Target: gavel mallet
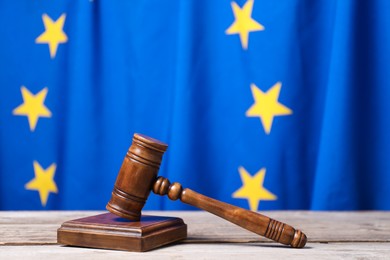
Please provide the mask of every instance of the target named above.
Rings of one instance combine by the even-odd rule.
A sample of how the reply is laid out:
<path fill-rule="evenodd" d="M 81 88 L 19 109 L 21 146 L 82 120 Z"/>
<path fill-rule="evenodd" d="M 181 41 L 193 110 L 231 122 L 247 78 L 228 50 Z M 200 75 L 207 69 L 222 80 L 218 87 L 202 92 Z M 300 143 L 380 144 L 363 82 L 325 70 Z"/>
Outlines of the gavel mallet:
<path fill-rule="evenodd" d="M 198 193 L 187 188 L 183 189 L 180 183 L 175 182 L 171 184 L 168 179 L 161 177 L 156 177 L 161 163 L 162 157 L 168 146 L 164 143 L 152 138 L 139 134 L 134 134 L 133 141 L 125 157 L 117 177 L 110 201 L 106 207 L 110 212 L 124 218 L 136 221 L 140 220 L 141 215 L 141 211 L 152 189 L 154 193 L 161 195 L 167 195 L 171 200 L 175 200 L 179 199 L 183 202 L 196 207 L 207 211 L 231 222 L 243 228 L 270 239 L 295 248 L 303 248 L 308 240 L 305 234 L 289 225 L 252 211 L 247 210 L 213 199 Z"/>

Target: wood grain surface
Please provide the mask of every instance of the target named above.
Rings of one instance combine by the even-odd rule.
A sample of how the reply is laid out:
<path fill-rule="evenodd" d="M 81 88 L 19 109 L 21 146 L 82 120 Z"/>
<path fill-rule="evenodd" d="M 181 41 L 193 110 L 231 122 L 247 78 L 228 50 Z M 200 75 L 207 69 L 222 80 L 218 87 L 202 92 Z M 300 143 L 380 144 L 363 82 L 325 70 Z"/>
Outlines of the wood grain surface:
<path fill-rule="evenodd" d="M 229 259 L 265 257 L 262 259 L 284 259 L 288 257 L 295 259 L 306 259 L 314 257 L 321 259 L 337 258 L 342 259 L 390 259 L 390 212 L 324 212 L 302 211 L 273 211 L 261 212 L 268 216 L 292 224 L 306 233 L 308 237 L 307 249 L 294 249 L 284 246 L 240 228 L 209 213 L 200 211 L 145 211 L 143 214 L 179 217 L 183 219 L 188 226 L 188 238 L 181 243 L 144 253 L 137 253 L 70 247 L 64 247 L 56 244 L 56 231 L 64 221 L 104 213 L 100 211 L 2 211 L 0 215 L 0 259 L 18 259 L 26 257 L 30 259 L 69 259 L 69 257 L 88 259 L 101 259 L 109 257 L 114 259 L 121 258 L 131 255 L 132 259 L 143 257 L 154 259 L 159 255 L 159 259 L 177 258 L 194 259 L 215 259 L 220 258 Z"/>

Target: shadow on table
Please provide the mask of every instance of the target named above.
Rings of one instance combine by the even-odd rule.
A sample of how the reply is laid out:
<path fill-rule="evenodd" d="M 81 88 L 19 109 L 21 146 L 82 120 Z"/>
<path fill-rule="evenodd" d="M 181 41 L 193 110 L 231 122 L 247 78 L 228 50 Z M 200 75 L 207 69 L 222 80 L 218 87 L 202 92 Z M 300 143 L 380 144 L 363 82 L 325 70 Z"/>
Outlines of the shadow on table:
<path fill-rule="evenodd" d="M 180 244 L 227 244 L 238 245 L 242 246 L 243 245 L 259 247 L 265 247 L 274 248 L 287 249 L 296 250 L 307 249 L 311 249 L 312 247 L 306 245 L 304 248 L 293 248 L 289 246 L 269 241 L 265 241 L 241 239 L 227 239 L 225 240 L 220 238 L 216 239 L 215 239 L 208 237 L 207 238 L 203 237 L 188 237 L 184 240 L 177 243 Z"/>

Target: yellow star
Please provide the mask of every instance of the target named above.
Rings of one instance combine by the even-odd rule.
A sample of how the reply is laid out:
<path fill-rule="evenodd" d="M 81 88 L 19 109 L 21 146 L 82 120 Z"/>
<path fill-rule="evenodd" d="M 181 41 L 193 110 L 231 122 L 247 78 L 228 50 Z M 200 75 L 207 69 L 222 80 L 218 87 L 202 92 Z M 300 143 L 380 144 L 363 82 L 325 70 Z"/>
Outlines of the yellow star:
<path fill-rule="evenodd" d="M 34 168 L 35 178 L 33 179 L 24 186 L 28 190 L 37 190 L 39 193 L 42 206 L 45 206 L 50 192 L 54 193 L 58 192 L 56 184 L 54 180 L 54 177 L 56 169 L 56 165 L 55 163 L 51 164 L 45 171 L 37 161 L 34 161 L 33 164 Z"/>
<path fill-rule="evenodd" d="M 42 19 L 44 24 L 45 30 L 41 35 L 37 37 L 35 42 L 37 43 L 44 44 L 48 44 L 51 58 L 55 58 L 57 50 L 59 44 L 62 43 L 66 43 L 68 39 L 66 34 L 64 33 L 63 28 L 65 22 L 66 16 L 66 14 L 62 14 L 55 22 L 46 14 L 42 14 Z"/>
<path fill-rule="evenodd" d="M 41 91 L 34 96 L 26 87 L 22 86 L 21 91 L 24 102 L 13 110 L 13 114 L 21 116 L 27 116 L 31 132 L 34 131 L 39 117 L 51 117 L 51 112 L 44 104 L 44 103 L 48 90 L 45 86 Z"/>
<path fill-rule="evenodd" d="M 281 84 L 279 81 L 266 92 L 261 91 L 255 84 L 251 84 L 251 89 L 252 93 L 255 103 L 247 110 L 246 115 L 248 117 L 260 117 L 262 123 L 265 131 L 268 135 L 270 133 L 274 117 L 277 116 L 289 115 L 292 114 L 292 110 L 289 108 L 278 102 L 278 98 L 280 93 L 281 88 Z"/>
<path fill-rule="evenodd" d="M 243 49 L 247 49 L 248 45 L 249 33 L 256 31 L 261 31 L 265 29 L 264 26 L 259 23 L 251 17 L 252 12 L 253 8 L 254 0 L 248 0 L 241 9 L 236 2 L 231 2 L 232 9 L 234 14 L 235 20 L 229 28 L 224 32 L 229 35 L 234 34 L 239 34 L 242 46 Z"/>
<path fill-rule="evenodd" d="M 243 185 L 242 187 L 233 193 L 233 198 L 243 198 L 248 200 L 251 211 L 257 211 L 259 204 L 260 200 L 276 200 L 277 198 L 275 195 L 263 187 L 263 184 L 265 176 L 266 169 L 264 168 L 260 169 L 253 177 L 242 167 L 240 167 L 239 170 L 240 175 Z"/>

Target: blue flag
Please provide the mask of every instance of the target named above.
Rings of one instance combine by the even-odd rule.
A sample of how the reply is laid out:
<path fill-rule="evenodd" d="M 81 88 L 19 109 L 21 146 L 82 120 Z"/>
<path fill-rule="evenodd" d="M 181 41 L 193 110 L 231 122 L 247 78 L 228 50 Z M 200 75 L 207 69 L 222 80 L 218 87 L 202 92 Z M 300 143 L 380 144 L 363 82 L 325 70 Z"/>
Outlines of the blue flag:
<path fill-rule="evenodd" d="M 250 210 L 283 209 L 306 209 L 325 210 L 390 209 L 390 14 L 390 0 L 359 1 L 314 1 L 285 0 L 276 2 L 262 0 L 198 1 L 104 1 L 1 1 L 0 9 L 0 210 L 36 209 L 103 209 L 108 201 L 119 169 L 135 132 L 142 133 L 169 144 L 159 174 L 203 194 Z M 177 201 L 151 194 L 145 209 L 194 209 Z"/>

